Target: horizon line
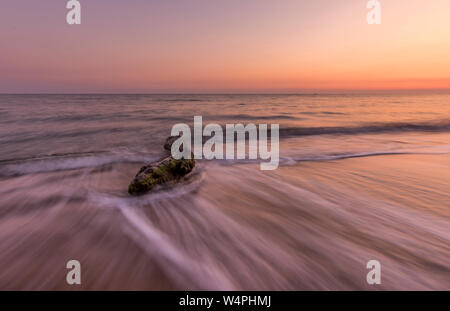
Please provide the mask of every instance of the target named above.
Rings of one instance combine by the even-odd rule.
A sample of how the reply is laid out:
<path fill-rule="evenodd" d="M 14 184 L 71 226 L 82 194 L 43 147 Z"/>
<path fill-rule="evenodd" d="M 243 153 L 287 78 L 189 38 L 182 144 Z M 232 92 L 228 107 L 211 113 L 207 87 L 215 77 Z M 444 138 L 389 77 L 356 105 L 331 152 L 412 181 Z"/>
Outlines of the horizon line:
<path fill-rule="evenodd" d="M 143 91 L 89 91 L 49 92 L 0 92 L 0 95 L 335 95 L 358 94 L 362 94 L 386 92 L 393 92 L 397 93 L 406 92 L 450 92 L 450 87 L 448 88 L 410 88 L 374 89 L 339 89 L 307 90 L 285 90 L 281 89 L 277 90 L 250 90 L 240 91 L 236 89 L 209 91 L 205 90 L 199 91 L 180 90 Z"/>

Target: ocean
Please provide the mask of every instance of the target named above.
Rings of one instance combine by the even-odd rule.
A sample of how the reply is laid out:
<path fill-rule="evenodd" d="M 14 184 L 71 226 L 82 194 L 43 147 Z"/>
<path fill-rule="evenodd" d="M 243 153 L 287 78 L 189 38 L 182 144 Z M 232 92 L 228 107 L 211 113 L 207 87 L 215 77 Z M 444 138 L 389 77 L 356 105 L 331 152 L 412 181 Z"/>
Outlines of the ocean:
<path fill-rule="evenodd" d="M 34 290 L 73 289 L 66 281 L 66 263 L 73 259 L 81 261 L 82 289 L 113 290 L 450 290 L 450 92 L 433 92 L 429 91 L 367 94 L 158 95 L 0 95 L 0 288 Z M 202 116 L 204 123 L 280 124 L 280 164 L 276 171 L 260 171 L 258 162 L 247 160 L 199 160 L 194 171 L 181 183 L 157 188 L 146 196 L 128 196 L 127 187 L 141 166 L 165 156 L 163 145 L 174 124 L 181 123 L 193 124 L 194 116 Z M 366 283 L 367 263 L 370 259 L 381 262 L 382 284 L 373 286 Z"/>

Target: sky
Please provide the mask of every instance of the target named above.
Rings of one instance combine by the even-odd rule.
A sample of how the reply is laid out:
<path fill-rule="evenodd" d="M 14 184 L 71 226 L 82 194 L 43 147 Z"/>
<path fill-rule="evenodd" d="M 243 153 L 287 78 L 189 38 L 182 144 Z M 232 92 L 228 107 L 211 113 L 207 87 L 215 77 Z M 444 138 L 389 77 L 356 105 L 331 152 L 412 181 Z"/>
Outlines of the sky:
<path fill-rule="evenodd" d="M 66 24 L 66 0 L 0 0 L 0 93 L 67 93 L 238 92 L 265 92 L 315 90 L 427 89 L 450 88 L 450 0 L 381 0 L 382 25 L 367 25 L 367 0 L 120 0 L 81 0 L 82 25 L 70 25 Z"/>

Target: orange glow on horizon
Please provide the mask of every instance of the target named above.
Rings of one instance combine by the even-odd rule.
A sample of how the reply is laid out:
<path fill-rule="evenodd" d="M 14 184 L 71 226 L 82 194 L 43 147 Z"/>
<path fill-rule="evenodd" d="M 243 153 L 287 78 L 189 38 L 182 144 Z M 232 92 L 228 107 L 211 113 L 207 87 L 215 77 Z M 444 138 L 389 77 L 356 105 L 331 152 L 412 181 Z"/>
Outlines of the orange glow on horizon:
<path fill-rule="evenodd" d="M 116 24 L 106 19 L 104 10 L 99 3 L 86 4 L 83 9 L 87 12 L 82 25 L 71 27 L 60 23 L 59 11 L 40 23 L 33 24 L 33 17 L 29 16 L 30 22 L 18 23 L 11 14 L 0 22 L 1 42 L 9 42 L 3 49 L 0 64 L 0 92 L 16 91 L 57 91 L 172 90 L 205 90 L 224 89 L 235 90 L 294 89 L 405 89 L 450 88 L 450 2 L 446 0 L 416 0 L 380 1 L 382 5 L 382 25 L 368 25 L 365 20 L 366 0 L 350 0 L 339 4 L 323 0 L 315 2 L 287 1 L 281 4 L 266 0 L 241 4 L 237 2 L 216 4 L 199 0 L 198 6 L 210 14 L 201 15 L 183 4 L 139 4 L 125 8 L 118 4 L 109 10 L 117 9 L 117 13 L 111 13 L 115 18 L 122 17 Z M 227 6 L 222 10 L 216 6 Z"/>

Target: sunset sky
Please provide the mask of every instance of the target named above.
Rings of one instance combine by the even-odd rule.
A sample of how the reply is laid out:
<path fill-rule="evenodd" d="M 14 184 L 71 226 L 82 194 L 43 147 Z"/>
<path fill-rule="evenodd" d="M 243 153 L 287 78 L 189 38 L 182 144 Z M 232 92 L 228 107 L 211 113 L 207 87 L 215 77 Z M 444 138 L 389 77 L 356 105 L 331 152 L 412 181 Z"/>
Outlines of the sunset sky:
<path fill-rule="evenodd" d="M 82 6 L 82 25 L 66 25 L 66 0 L 1 0 L 0 25 L 0 93 L 121 92 L 229 92 L 352 89 L 450 88 L 450 0 L 379 0 L 382 5 L 382 25 L 370 25 L 366 24 L 367 0 L 163 0 L 79 0 Z"/>

